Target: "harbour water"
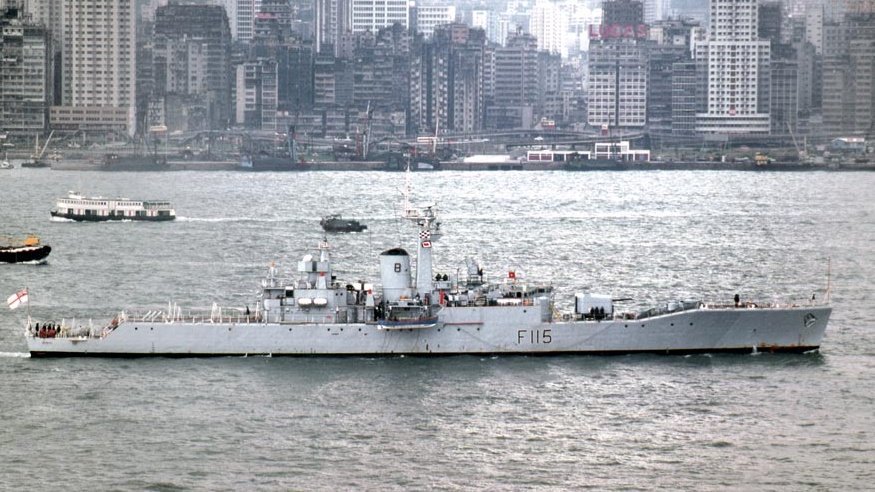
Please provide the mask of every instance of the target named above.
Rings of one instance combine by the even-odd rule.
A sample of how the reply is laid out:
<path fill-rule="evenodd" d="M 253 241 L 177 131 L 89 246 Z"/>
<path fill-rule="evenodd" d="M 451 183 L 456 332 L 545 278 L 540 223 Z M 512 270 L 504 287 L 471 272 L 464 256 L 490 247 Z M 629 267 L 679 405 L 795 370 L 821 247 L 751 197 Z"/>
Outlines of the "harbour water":
<path fill-rule="evenodd" d="M 820 352 L 801 355 L 738 355 L 583 357 L 308 358 L 250 357 L 198 359 L 29 359 L 21 336 L 25 310 L 0 310 L 0 483 L 7 489 L 423 489 L 614 488 L 637 489 L 867 489 L 875 476 L 875 256 L 875 173 L 647 172 L 420 172 L 413 176 L 416 198 L 438 203 L 446 236 L 435 244 L 436 268 L 455 273 L 473 255 L 493 278 L 514 270 L 521 277 L 553 280 L 562 308 L 570 309 L 573 292 L 587 290 L 631 298 L 633 307 L 686 298 L 729 301 L 736 292 L 746 299 L 807 299 L 824 291 L 831 257 L 833 316 Z M 4 297 L 28 285 L 34 316 L 104 320 L 122 308 L 162 309 L 169 302 L 194 308 L 251 306 L 265 270 L 272 261 L 286 272 L 322 239 L 319 217 L 336 212 L 369 225 L 365 233 L 329 236 L 339 279 L 376 278 L 379 251 L 407 243 L 411 226 L 397 219 L 403 175 L 379 172 L 236 173 L 232 172 L 109 173 L 17 169 L 0 176 L 0 234 L 38 233 L 53 249 L 47 265 L 0 265 L 0 292 Z M 171 223 L 51 223 L 48 209 L 71 188 L 94 195 L 171 200 L 179 218 Z"/>

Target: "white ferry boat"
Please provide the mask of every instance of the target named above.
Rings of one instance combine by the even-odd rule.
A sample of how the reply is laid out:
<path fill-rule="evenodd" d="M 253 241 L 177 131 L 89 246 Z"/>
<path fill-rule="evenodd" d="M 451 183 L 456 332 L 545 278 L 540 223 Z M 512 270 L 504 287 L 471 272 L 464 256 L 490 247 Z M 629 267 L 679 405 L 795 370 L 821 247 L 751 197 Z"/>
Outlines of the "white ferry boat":
<path fill-rule="evenodd" d="M 555 354 L 614 354 L 643 353 L 678 354 L 723 352 L 806 352 L 820 347 L 832 308 L 812 301 L 782 305 L 742 302 L 715 304 L 694 300 L 671 301 L 643 312 L 622 312 L 612 296 L 577 293 L 573 312 L 558 312 L 551 285 L 529 282 L 511 274 L 491 283 L 477 263 L 470 259 L 457 276 L 433 272 L 431 256 L 442 233 L 433 205 L 420 209 L 405 208 L 405 217 L 418 225 L 415 235 L 417 259 L 414 273 L 410 254 L 399 246 L 379 254 L 380 286 L 359 281 L 343 282 L 335 277 L 328 243 L 321 244 L 315 255 L 307 254 L 297 265 L 298 279 L 281 280 L 276 267 L 271 267 L 252 310 L 214 308 L 208 313 L 191 312 L 174 305 L 140 314 L 121 311 L 108 322 L 83 324 L 59 316 L 41 323 L 29 318 L 24 332 L 31 356 L 129 356 L 344 355 Z"/>
<path fill-rule="evenodd" d="M 169 201 L 153 200 L 134 200 L 126 198 L 87 197 L 79 193 L 70 191 L 67 196 L 56 201 L 56 206 L 51 212 L 51 217 L 79 221 L 110 221 L 114 220 L 149 221 L 163 221 L 174 220 L 176 216 L 175 211 Z"/>

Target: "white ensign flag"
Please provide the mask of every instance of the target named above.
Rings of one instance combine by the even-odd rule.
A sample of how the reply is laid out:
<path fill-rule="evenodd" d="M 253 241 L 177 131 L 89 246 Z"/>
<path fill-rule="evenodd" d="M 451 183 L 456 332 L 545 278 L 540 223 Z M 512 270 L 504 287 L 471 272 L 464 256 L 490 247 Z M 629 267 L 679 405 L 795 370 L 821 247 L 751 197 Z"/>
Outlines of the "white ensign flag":
<path fill-rule="evenodd" d="M 14 294 L 7 298 L 7 303 L 10 309 L 15 309 L 23 305 L 28 304 L 28 292 L 26 288 Z"/>

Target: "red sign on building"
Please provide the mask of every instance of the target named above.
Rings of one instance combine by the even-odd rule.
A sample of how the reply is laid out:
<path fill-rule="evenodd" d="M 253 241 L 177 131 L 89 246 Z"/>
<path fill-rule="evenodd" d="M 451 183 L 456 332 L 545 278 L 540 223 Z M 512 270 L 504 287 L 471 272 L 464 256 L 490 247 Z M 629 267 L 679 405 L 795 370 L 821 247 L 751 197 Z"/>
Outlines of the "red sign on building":
<path fill-rule="evenodd" d="M 606 25 L 590 25 L 590 39 L 642 39 L 647 37 L 648 33 L 648 29 L 645 24 L 631 25 L 612 24 Z"/>

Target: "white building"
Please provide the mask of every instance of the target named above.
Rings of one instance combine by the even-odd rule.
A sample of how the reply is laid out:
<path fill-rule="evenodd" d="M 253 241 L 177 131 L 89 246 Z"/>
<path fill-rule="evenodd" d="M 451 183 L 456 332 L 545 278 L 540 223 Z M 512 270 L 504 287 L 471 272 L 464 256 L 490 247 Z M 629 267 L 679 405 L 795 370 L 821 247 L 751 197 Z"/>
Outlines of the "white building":
<path fill-rule="evenodd" d="M 435 27 L 448 24 L 455 22 L 457 13 L 455 5 L 439 6 L 435 5 L 431 6 L 424 6 L 417 6 L 415 10 L 416 14 L 416 30 L 427 38 L 430 38 L 434 31 Z"/>
<path fill-rule="evenodd" d="M 539 50 L 558 53 L 564 57 L 569 56 L 566 42 L 566 35 L 569 29 L 570 17 L 569 13 L 562 4 L 555 3 L 550 0 L 537 0 L 531 11 L 529 22 L 529 32 L 537 38 Z"/>
<path fill-rule="evenodd" d="M 52 116 L 64 121 L 64 125 L 77 126 L 87 129 L 123 129 L 132 135 L 136 129 L 135 114 L 135 60 L 136 54 L 134 0 L 64 0 L 61 11 L 61 23 L 63 27 L 62 52 L 62 107 L 52 108 Z M 124 128 L 118 128 L 124 122 Z"/>
<path fill-rule="evenodd" d="M 708 63 L 707 112 L 697 114 L 697 132 L 717 134 L 742 133 L 769 133 L 770 121 L 768 113 L 768 100 L 762 100 L 758 88 L 764 77 L 767 83 L 768 63 L 770 52 L 769 40 L 759 40 L 757 32 L 758 11 L 757 0 L 710 0 L 710 24 L 709 39 L 707 43 Z"/>
<path fill-rule="evenodd" d="M 231 28 L 232 36 L 235 40 L 243 42 L 250 42 L 254 36 L 255 17 L 261 11 L 261 0 L 231 0 L 231 10 L 225 3 L 229 19 L 234 19 L 229 23 Z"/>
<path fill-rule="evenodd" d="M 666 0 L 643 0 L 644 22 L 649 25 L 658 20 L 662 20 L 665 18 L 666 4 Z"/>
<path fill-rule="evenodd" d="M 397 22 L 405 28 L 410 28 L 410 10 L 411 4 L 410 0 L 351 0 L 352 7 L 351 14 L 353 32 L 364 32 L 368 31 L 376 33 L 381 28 L 390 26 Z"/>

